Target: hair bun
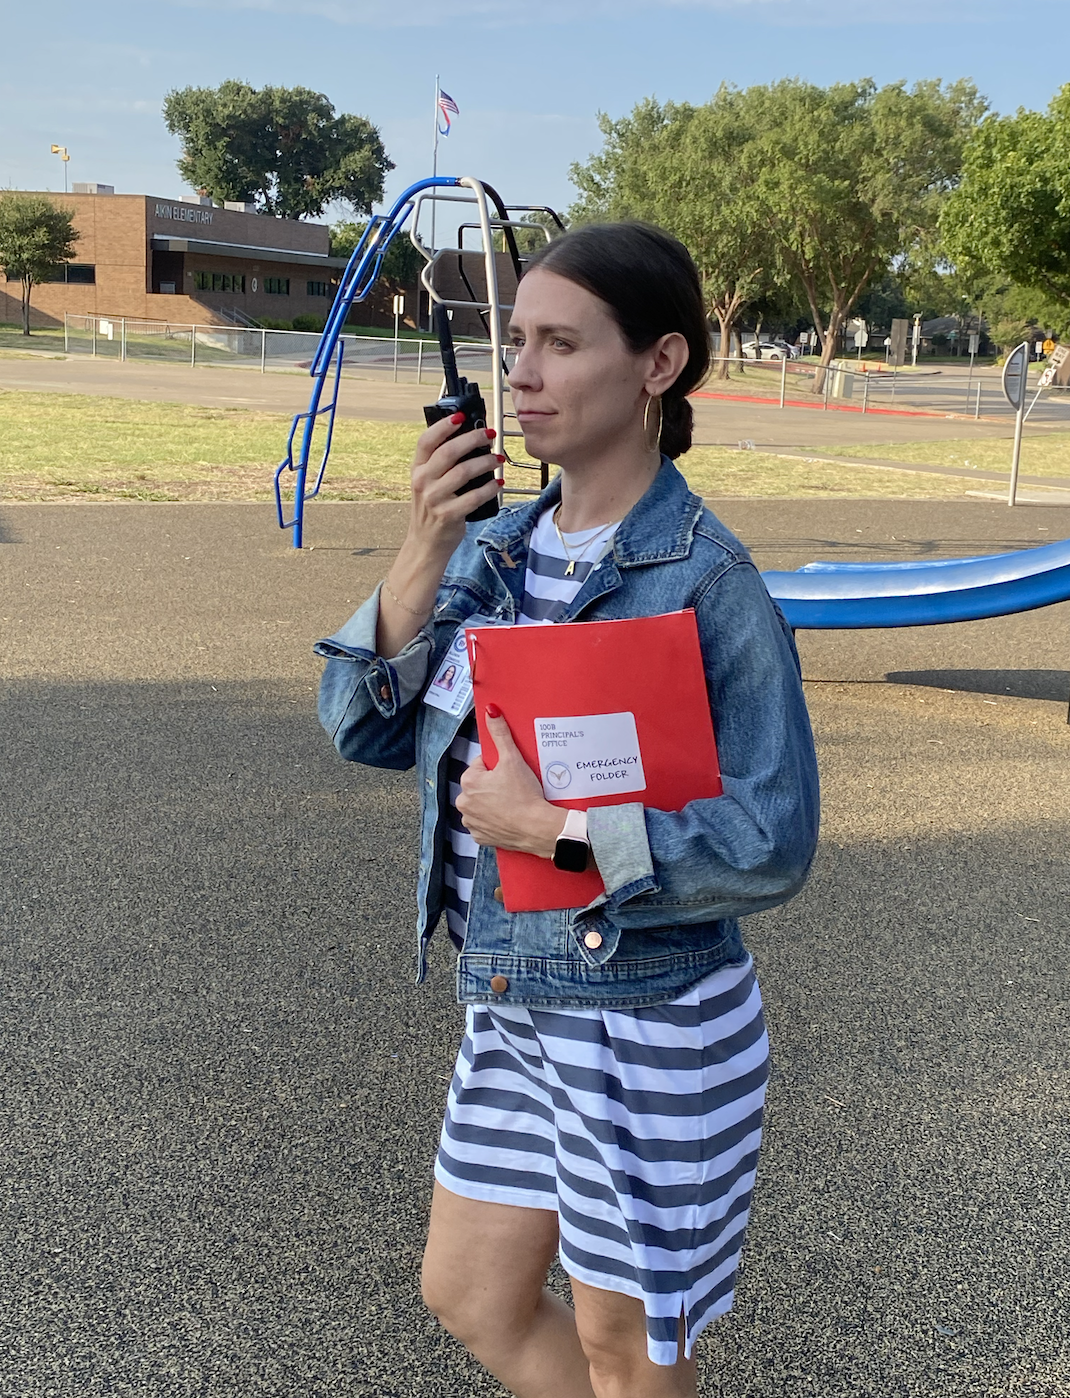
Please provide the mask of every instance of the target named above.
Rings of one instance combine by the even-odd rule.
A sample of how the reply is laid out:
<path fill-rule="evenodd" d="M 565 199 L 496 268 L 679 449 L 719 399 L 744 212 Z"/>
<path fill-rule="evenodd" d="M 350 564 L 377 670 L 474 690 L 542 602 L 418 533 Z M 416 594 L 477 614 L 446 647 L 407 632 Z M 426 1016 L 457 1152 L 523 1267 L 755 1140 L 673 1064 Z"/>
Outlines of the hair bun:
<path fill-rule="evenodd" d="M 662 399 L 662 425 L 660 437 L 660 444 L 662 452 L 673 460 L 688 451 L 692 445 L 693 423 L 693 409 L 687 398 L 677 394 L 665 394 Z"/>

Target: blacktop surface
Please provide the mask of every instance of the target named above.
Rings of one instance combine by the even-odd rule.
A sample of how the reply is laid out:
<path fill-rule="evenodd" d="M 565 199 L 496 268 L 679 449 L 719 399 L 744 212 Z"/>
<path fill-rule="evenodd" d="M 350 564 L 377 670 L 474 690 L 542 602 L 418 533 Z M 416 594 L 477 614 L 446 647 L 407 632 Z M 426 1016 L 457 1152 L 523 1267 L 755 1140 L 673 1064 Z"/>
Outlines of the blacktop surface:
<path fill-rule="evenodd" d="M 7 389 L 125 397 L 145 401 L 177 401 L 212 407 L 236 408 L 292 414 L 308 407 L 310 384 L 308 374 L 236 368 L 40 356 L 0 358 L 0 391 Z M 747 439 L 759 447 L 856 445 L 864 457 L 866 447 L 881 443 L 1012 437 L 1014 421 L 1005 414 L 974 420 L 969 414 L 904 416 L 820 410 L 817 406 L 779 408 L 776 403 L 696 397 L 692 400 L 696 423 L 695 444 L 734 446 Z M 424 385 L 345 376 L 339 402 L 339 416 L 377 420 L 422 421 L 421 405 L 433 401 L 437 388 L 428 372 Z M 1070 404 L 1044 405 L 1051 416 L 1030 418 L 1030 435 L 1070 428 Z M 987 402 L 1000 401 L 998 372 L 985 370 Z M 717 391 L 716 381 L 706 387 Z"/>
<path fill-rule="evenodd" d="M 481 1398 L 502 1393 L 421 1310 L 417 1277 L 439 1121 L 462 1023 L 447 945 L 436 940 L 430 984 L 411 986 L 417 802 L 412 777 L 342 764 L 316 723 L 314 640 L 337 627 L 387 569 L 404 527 L 401 505 L 314 505 L 305 548 L 295 553 L 261 504 L 65 504 L 0 506 L 4 776 L 0 810 L 0 1052 L 4 1209 L 0 1225 L 0 1396 L 9 1398 Z M 1063 1398 L 1070 1391 L 1068 1135 L 1070 726 L 1070 603 L 1035 613 L 954 627 L 799 636 L 823 778 L 824 830 L 813 877 L 800 898 L 745 924 L 763 987 L 775 1064 L 759 1183 L 736 1309 L 701 1341 L 702 1393 L 710 1398 Z M 903 558 L 994 552 L 1070 536 L 1070 509 L 901 501 L 714 501 L 765 567 L 795 567 L 815 557 Z"/>

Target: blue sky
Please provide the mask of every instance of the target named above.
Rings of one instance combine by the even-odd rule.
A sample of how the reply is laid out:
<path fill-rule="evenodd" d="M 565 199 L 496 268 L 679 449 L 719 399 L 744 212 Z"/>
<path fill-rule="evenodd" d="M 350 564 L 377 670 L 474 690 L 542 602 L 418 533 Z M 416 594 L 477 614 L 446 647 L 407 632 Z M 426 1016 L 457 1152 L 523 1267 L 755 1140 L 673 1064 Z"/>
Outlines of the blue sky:
<path fill-rule="evenodd" d="M 569 165 L 598 149 L 597 111 L 622 116 L 642 97 L 702 101 L 724 80 L 742 86 L 795 75 L 821 84 L 870 76 L 879 82 L 972 76 L 997 111 L 1044 107 L 1060 84 L 1070 80 L 1070 5 L 1034 6 L 994 0 L 630 0 L 544 0 L 537 4 L 482 0 L 160 0 L 150 5 L 123 0 L 53 0 L 46 15 L 23 3 L 5 14 L 3 80 L 0 84 L 0 187 L 63 189 L 62 167 L 48 152 L 52 141 L 70 148 L 70 180 L 99 180 L 123 192 L 173 196 L 185 191 L 174 165 L 178 150 L 159 116 L 163 96 L 172 87 L 210 86 L 232 76 L 254 84 L 306 85 L 326 93 L 337 109 L 363 114 L 378 125 L 396 169 L 389 178 L 388 197 L 429 172 L 435 73 L 460 106 L 451 137 L 440 145 L 440 173 L 479 175 L 496 185 L 508 201 L 568 205 L 574 193 L 567 177 Z"/>

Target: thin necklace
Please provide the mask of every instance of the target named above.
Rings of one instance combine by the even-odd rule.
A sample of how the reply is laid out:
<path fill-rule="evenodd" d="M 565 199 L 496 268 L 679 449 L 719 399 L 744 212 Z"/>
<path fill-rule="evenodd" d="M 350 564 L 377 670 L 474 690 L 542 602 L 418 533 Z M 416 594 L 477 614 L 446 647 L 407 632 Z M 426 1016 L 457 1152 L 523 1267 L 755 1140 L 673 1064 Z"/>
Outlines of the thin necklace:
<path fill-rule="evenodd" d="M 552 519 L 559 541 L 568 561 L 565 573 L 566 577 L 574 574 L 576 562 L 582 560 L 583 555 L 597 539 L 609 529 L 614 528 L 618 525 L 620 521 L 615 521 L 603 526 L 580 547 L 575 558 L 566 542 L 558 522 L 557 516 L 561 506 L 560 502 L 553 512 Z"/>

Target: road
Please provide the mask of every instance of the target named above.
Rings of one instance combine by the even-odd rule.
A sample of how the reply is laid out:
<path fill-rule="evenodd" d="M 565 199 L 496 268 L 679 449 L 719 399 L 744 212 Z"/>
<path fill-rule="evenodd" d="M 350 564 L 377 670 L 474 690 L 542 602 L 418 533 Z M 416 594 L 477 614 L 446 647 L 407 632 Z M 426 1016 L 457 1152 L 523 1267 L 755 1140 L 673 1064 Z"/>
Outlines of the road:
<path fill-rule="evenodd" d="M 289 416 L 307 406 L 311 382 L 306 374 L 273 372 L 262 375 L 254 369 L 206 367 L 41 356 L 32 358 L 0 358 L 0 390 L 77 393 L 267 411 Z M 1005 414 L 976 421 L 969 417 L 893 416 L 824 411 L 817 405 L 779 409 L 775 402 L 738 402 L 695 397 L 696 444 L 732 444 L 751 439 L 759 447 L 873 446 L 879 443 L 1011 437 L 1014 421 Z M 346 377 L 341 388 L 339 412 L 344 417 L 410 422 L 422 420 L 422 405 L 434 398 L 433 386 Z M 1058 403 L 1048 417 L 1030 418 L 1030 433 L 1070 427 L 1070 404 Z M 997 404 L 995 383 L 990 374 L 987 392 L 993 405 Z M 714 380 L 705 387 L 719 392 Z"/>
<path fill-rule="evenodd" d="M 0 1397 L 26 1398 L 502 1398 L 421 1309 L 416 1281 L 438 1125 L 460 1028 L 447 945 L 436 939 L 430 984 L 411 987 L 416 810 L 412 777 L 341 764 L 316 723 L 314 639 L 336 628 L 387 569 L 404 527 L 403 505 L 322 505 L 303 553 L 286 548 L 265 506 L 123 504 L 0 507 L 6 779 L 0 799 L 0 999 L 5 1207 L 0 1223 Z M 1065 1398 L 1070 1382 L 1065 1044 L 1070 1033 L 1067 844 L 1070 828 L 1068 605 L 955 628 L 800 637 L 822 772 L 825 823 L 810 886 L 796 902 L 748 921 L 775 1048 L 767 1133 L 737 1310 L 701 1342 L 703 1398 Z M 913 557 L 1017 548 L 1070 534 L 1070 509 L 892 501 L 735 501 L 718 506 L 765 566 L 794 567 L 813 557 Z"/>

